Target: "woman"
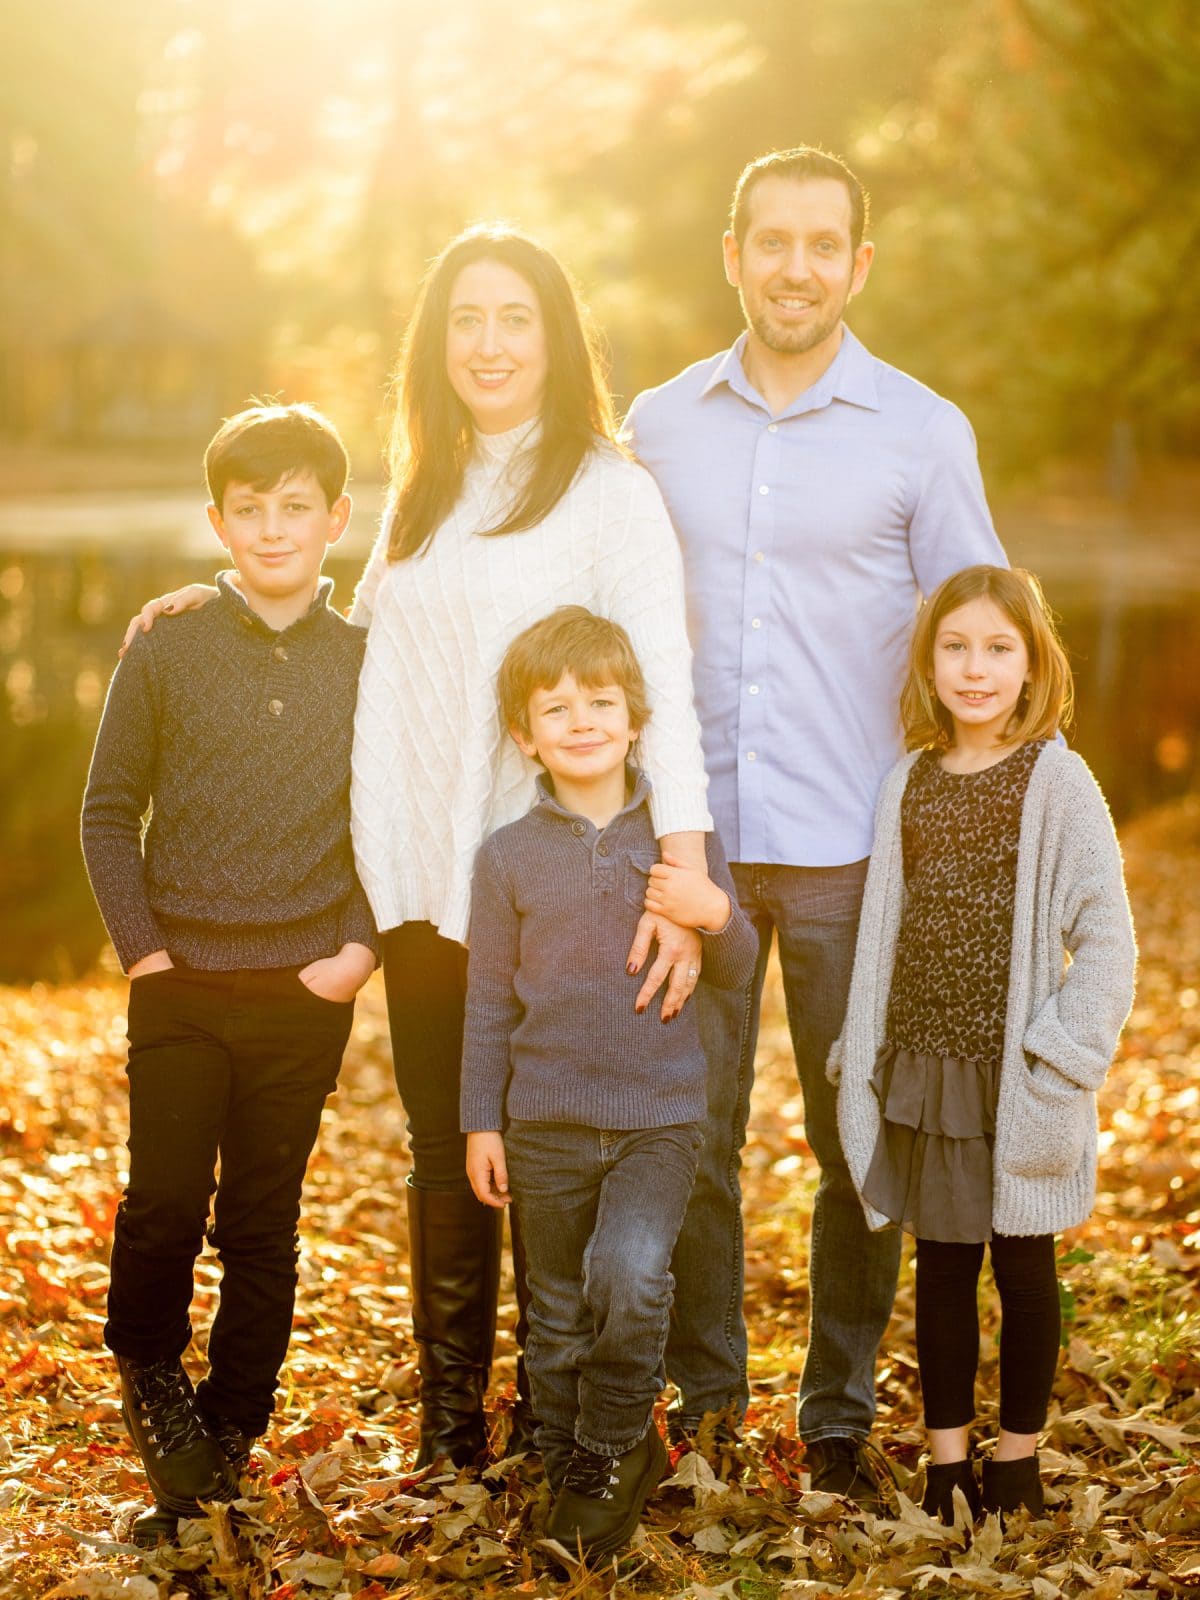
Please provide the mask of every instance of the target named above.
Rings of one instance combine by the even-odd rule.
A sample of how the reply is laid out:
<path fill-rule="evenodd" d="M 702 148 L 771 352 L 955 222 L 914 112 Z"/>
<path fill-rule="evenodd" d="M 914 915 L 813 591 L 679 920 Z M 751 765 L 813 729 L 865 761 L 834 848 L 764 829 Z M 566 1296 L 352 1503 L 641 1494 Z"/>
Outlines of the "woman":
<path fill-rule="evenodd" d="M 486 1444 L 483 1399 L 492 1352 L 500 1247 L 498 1213 L 478 1204 L 468 1184 L 458 1110 L 471 870 L 479 843 L 533 804 L 535 767 L 508 738 L 497 712 L 495 678 L 507 644 L 523 629 L 561 604 L 581 604 L 624 625 L 641 660 L 655 716 L 641 739 L 656 832 L 670 853 L 704 866 L 703 832 L 711 827 L 685 628 L 681 563 L 674 534 L 654 481 L 617 446 L 612 404 L 576 292 L 555 256 L 530 239 L 503 227 L 475 227 L 451 242 L 428 269 L 407 329 L 396 373 L 397 406 L 389 453 L 392 481 L 383 527 L 357 591 L 350 620 L 369 628 L 355 727 L 352 804 L 356 862 L 381 932 L 395 1075 L 408 1118 L 413 1164 L 407 1187 L 414 1326 L 421 1379 L 420 1467 L 446 1455 L 459 1466 L 480 1456 Z M 658 949 L 636 1003 L 645 1005 L 669 976 L 661 1015 L 668 1021 L 694 989 L 699 965 L 699 938 L 648 912 L 630 958 L 639 971 L 654 938 Z M 508 1447 L 525 1446 L 530 1420 L 519 1367 L 519 1405 Z M 518 1298 L 525 1301 L 519 1242 L 514 1240 Z"/>

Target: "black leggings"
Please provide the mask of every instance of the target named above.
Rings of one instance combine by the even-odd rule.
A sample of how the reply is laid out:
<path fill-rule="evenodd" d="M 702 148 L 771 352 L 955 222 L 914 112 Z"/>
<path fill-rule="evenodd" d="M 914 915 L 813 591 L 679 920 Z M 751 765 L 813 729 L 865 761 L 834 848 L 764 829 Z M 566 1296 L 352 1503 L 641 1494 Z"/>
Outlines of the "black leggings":
<path fill-rule="evenodd" d="M 995 1235 L 991 1242 L 992 1269 L 1001 1302 L 1000 1375 L 1000 1427 L 1017 1434 L 1034 1434 L 1044 1427 L 1058 1356 L 1061 1321 L 1053 1235 L 1023 1237 Z M 945 1243 L 918 1238 L 916 1256 L 916 1336 L 926 1427 L 939 1429 L 966 1426 L 975 1418 L 974 1386 L 979 1352 L 977 1285 L 984 1252 L 983 1243 Z"/>
<path fill-rule="evenodd" d="M 395 1079 L 405 1109 L 413 1161 L 412 1182 L 417 1189 L 470 1191 L 465 1166 L 466 1138 L 459 1130 L 459 1105 L 467 966 L 466 947 L 440 936 L 429 922 L 408 922 L 382 935 L 384 973 Z"/>

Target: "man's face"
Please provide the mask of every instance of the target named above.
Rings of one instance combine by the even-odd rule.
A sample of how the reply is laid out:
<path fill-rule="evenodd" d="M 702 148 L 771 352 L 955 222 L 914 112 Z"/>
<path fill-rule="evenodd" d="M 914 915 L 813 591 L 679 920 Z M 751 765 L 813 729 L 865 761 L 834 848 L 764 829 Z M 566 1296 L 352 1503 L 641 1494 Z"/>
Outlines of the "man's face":
<path fill-rule="evenodd" d="M 832 178 L 795 179 L 770 175 L 759 180 L 750 193 L 748 226 L 741 245 L 730 231 L 723 240 L 728 281 L 738 289 L 745 319 L 753 334 L 771 351 L 786 355 L 807 352 L 838 336 L 847 303 L 865 284 L 874 250 L 869 242 L 852 249 L 850 196 L 842 182 Z"/>

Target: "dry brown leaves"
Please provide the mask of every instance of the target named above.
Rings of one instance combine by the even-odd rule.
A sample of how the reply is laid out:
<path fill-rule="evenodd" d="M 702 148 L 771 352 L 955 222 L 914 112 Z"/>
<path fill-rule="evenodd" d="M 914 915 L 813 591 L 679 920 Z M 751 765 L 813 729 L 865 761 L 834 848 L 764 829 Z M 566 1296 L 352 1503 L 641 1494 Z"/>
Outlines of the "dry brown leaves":
<path fill-rule="evenodd" d="M 1063 1288 L 1068 1334 L 1043 1461 L 1049 1485 L 1047 1518 L 1032 1525 L 946 1531 L 918 1511 L 920 1431 L 910 1270 L 906 1267 L 880 1373 L 880 1437 L 902 1490 L 895 1519 L 875 1521 L 807 1488 L 792 1410 L 804 1349 L 807 1215 L 814 1179 L 776 990 L 767 1011 L 745 1179 L 754 1402 L 744 1444 L 715 1464 L 687 1455 L 649 1508 L 640 1540 L 618 1565 L 597 1573 L 566 1569 L 540 1542 L 548 1502 L 536 1471 L 512 1461 L 484 1477 L 409 1474 L 416 1425 L 401 1189 L 407 1162 L 401 1112 L 391 1083 L 381 992 L 373 985 L 360 1005 L 352 1048 L 310 1171 L 297 1325 L 276 1419 L 240 1502 L 183 1525 L 178 1544 L 143 1554 L 125 1543 L 131 1519 L 146 1506 L 143 1480 L 120 1422 L 112 1364 L 101 1343 L 108 1244 L 124 1166 L 123 989 L 113 984 L 0 992 L 0 1374 L 6 1401 L 0 1449 L 0 1598 L 139 1600 L 226 1596 L 241 1600 L 477 1594 L 580 1597 L 642 1594 L 693 1600 L 808 1600 L 828 1593 L 1114 1597 L 1200 1591 L 1200 1296 L 1200 902 L 1200 803 L 1190 802 L 1142 820 L 1124 839 L 1143 956 L 1138 1005 L 1104 1095 L 1101 1194 L 1094 1220 L 1063 1240 Z M 980 1391 L 984 1434 L 995 1427 L 995 1308 L 986 1321 Z M 499 1447 L 512 1391 L 512 1344 L 502 1333 L 493 1384 Z M 194 1320 L 205 1327 L 217 1285 L 211 1260 L 200 1267 Z"/>

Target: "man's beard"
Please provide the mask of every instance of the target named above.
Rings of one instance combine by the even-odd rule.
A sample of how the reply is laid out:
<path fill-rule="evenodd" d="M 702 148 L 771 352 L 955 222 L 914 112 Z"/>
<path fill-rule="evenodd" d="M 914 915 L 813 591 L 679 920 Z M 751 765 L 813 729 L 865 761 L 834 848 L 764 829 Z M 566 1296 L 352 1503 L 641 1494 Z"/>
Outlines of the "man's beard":
<path fill-rule="evenodd" d="M 787 355 L 804 353 L 816 347 L 835 332 L 843 317 L 849 298 L 848 293 L 838 306 L 828 309 L 811 323 L 798 327 L 780 327 L 772 322 L 766 310 L 747 318 L 752 329 L 764 346 L 776 353 Z"/>

